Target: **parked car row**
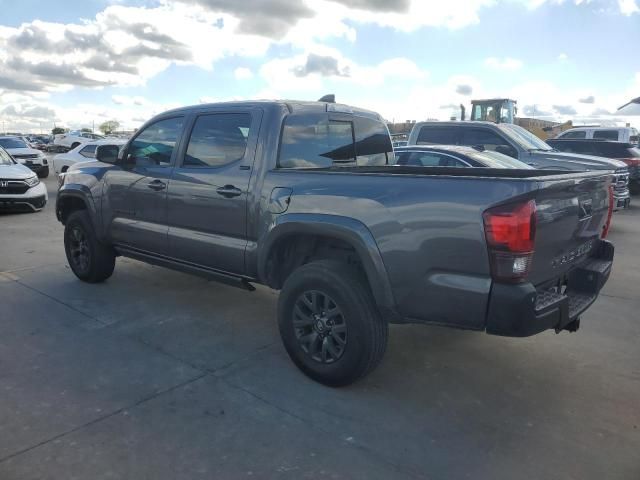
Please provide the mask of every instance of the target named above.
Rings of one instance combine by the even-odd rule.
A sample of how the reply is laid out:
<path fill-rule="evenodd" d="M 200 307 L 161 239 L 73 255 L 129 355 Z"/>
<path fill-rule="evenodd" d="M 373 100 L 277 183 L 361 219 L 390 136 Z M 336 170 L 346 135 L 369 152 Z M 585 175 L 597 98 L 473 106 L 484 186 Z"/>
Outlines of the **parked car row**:
<path fill-rule="evenodd" d="M 26 140 L 21 137 L 15 137 L 5 136 L 0 138 L 0 146 L 18 162 L 24 165 L 33 171 L 41 178 L 46 178 L 49 174 L 49 164 L 43 152 L 32 147 Z"/>
<path fill-rule="evenodd" d="M 640 149 L 637 145 L 623 142 L 603 140 L 568 140 L 564 138 L 550 139 L 546 142 L 551 146 L 559 151 L 590 155 L 618 160 L 623 162 L 627 165 L 629 172 L 629 186 L 631 193 L 635 194 L 640 193 Z"/>
<path fill-rule="evenodd" d="M 615 209 L 627 208 L 630 203 L 629 178 L 629 168 L 626 162 L 610 158 L 559 151 L 518 125 L 502 123 L 498 124 L 490 122 L 417 122 L 409 136 L 409 145 L 456 145 L 471 146 L 481 150 L 501 153 L 537 169 L 551 169 L 567 171 L 613 171 L 613 177 Z"/>
<path fill-rule="evenodd" d="M 46 205 L 48 197 L 46 187 L 40 181 L 38 177 L 33 171 L 17 161 L 0 145 L 0 208 L 3 210 L 16 210 L 39 211 Z"/>
<path fill-rule="evenodd" d="M 571 140 L 587 139 L 592 140 L 605 140 L 617 142 L 628 143 L 638 145 L 640 142 L 640 136 L 638 130 L 632 127 L 576 127 L 566 130 L 558 135 L 556 139 Z"/>
<path fill-rule="evenodd" d="M 97 143 L 92 160 L 77 162 L 61 172 L 55 212 L 64 229 L 64 246 L 70 268 L 79 279 L 93 284 L 110 278 L 120 255 L 213 279 L 251 291 L 255 282 L 280 291 L 277 315 L 281 339 L 292 361 L 310 378 L 331 386 L 347 385 L 361 378 L 378 366 L 386 349 L 389 323 L 427 323 L 517 337 L 533 335 L 549 329 L 577 331 L 581 315 L 594 302 L 611 273 L 614 246 L 606 240 L 614 207 L 628 202 L 621 187 L 613 198 L 612 171 L 618 188 L 629 171 L 623 162 L 556 151 L 518 127 L 477 122 L 416 123 L 406 147 L 394 149 L 384 120 L 373 112 L 328 102 L 253 102 L 200 105 L 169 111 L 150 119 L 125 144 Z"/>

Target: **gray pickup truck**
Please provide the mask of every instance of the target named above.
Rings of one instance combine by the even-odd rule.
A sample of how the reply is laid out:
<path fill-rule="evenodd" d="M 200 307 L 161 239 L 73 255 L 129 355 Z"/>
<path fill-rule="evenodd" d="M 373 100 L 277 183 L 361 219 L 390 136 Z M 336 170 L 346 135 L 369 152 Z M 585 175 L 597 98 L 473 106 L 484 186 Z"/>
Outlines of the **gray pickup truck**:
<path fill-rule="evenodd" d="M 611 271 L 614 248 L 606 238 L 612 211 L 611 175 L 605 172 L 396 166 L 385 122 L 375 113 L 332 103 L 314 102 L 240 102 L 197 106 L 165 112 L 146 123 L 124 147 L 98 146 L 97 161 L 77 164 L 62 176 L 56 207 L 57 218 L 65 225 L 64 244 L 69 265 L 77 277 L 87 282 L 102 282 L 112 275 L 118 254 L 253 290 L 255 282 L 279 290 L 278 321 L 283 344 L 294 363 L 309 377 L 330 386 L 348 385 L 371 371 L 384 355 L 389 323 L 426 323 L 481 331 L 504 336 L 528 336 L 548 329 L 576 331 L 580 316 L 595 300 Z"/>
<path fill-rule="evenodd" d="M 560 152 L 520 126 L 512 124 L 473 121 L 451 122 L 434 122 L 420 122 L 415 124 L 409 137 L 408 145 L 417 145 L 434 144 L 471 146 L 499 152 L 517 159 L 537 169 L 551 169 L 571 171 L 608 170 L 613 171 L 614 197 L 614 210 L 626 208 L 630 205 L 629 174 L 628 166 L 622 161 L 595 156 L 572 153 Z"/>

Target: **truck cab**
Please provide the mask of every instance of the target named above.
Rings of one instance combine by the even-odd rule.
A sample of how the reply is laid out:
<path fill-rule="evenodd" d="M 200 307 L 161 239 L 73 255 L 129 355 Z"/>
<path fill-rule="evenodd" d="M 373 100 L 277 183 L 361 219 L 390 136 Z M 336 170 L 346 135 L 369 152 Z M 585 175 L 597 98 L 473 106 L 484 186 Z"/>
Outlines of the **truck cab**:
<path fill-rule="evenodd" d="M 495 99 L 473 100 L 472 101 L 471 121 L 486 121 L 496 123 L 504 123 L 513 124 L 517 113 L 516 101 L 508 98 L 497 98 Z"/>

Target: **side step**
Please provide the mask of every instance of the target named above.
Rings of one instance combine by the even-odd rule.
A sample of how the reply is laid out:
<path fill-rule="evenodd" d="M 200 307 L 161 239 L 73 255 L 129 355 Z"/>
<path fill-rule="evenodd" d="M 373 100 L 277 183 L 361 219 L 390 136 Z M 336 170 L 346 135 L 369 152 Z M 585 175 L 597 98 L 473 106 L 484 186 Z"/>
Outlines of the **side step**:
<path fill-rule="evenodd" d="M 155 265 L 186 273 L 193 274 L 204 278 L 222 283 L 249 291 L 254 291 L 255 288 L 246 278 L 185 262 L 178 261 L 167 257 L 157 255 L 120 245 L 113 246 L 120 255 Z"/>

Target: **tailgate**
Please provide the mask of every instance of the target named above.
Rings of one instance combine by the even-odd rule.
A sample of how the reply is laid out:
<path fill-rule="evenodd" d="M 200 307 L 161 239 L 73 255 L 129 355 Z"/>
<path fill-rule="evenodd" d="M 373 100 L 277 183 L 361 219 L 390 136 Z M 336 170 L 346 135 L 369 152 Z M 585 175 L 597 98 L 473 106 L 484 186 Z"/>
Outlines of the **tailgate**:
<path fill-rule="evenodd" d="M 537 207 L 537 226 L 535 247 L 529 279 L 536 286 L 561 279 L 567 272 L 580 263 L 596 248 L 608 215 L 610 174 L 588 174 L 566 175 L 541 181 L 535 198 Z"/>

